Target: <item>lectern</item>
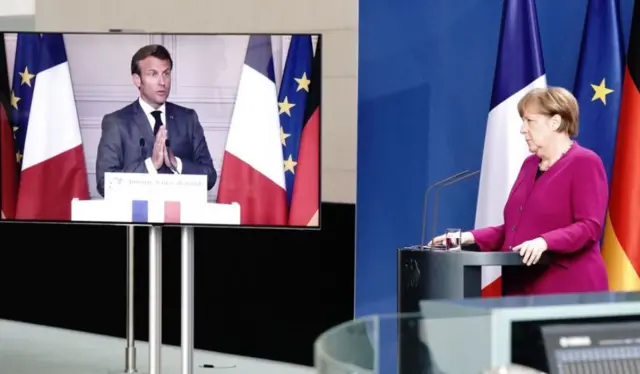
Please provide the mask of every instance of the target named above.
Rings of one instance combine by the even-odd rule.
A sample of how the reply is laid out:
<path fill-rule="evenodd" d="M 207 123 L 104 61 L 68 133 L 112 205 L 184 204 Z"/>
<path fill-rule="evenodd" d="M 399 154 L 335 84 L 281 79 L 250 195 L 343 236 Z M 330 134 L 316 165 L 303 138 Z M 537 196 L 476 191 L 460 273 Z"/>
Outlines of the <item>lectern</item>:
<path fill-rule="evenodd" d="M 181 374 L 192 374 L 194 341 L 193 330 L 193 298 L 194 234 L 192 225 L 239 225 L 241 221 L 241 208 L 239 204 L 216 204 L 207 202 L 207 177 L 203 175 L 122 173 L 105 173 L 104 199 L 90 200 L 81 200 L 75 199 L 71 202 L 72 220 L 83 222 L 109 222 L 115 224 L 140 225 L 149 226 L 149 374 L 161 374 L 162 320 L 162 244 L 161 228 L 163 224 L 182 224 L 181 305 L 181 345 L 182 351 Z M 130 363 L 135 360 L 135 353 L 129 350 L 129 343 L 134 341 L 132 323 L 133 317 L 132 298 L 133 269 L 129 266 L 128 277 L 128 294 L 127 369 L 136 368 Z"/>
<path fill-rule="evenodd" d="M 480 297 L 482 289 L 481 276 L 483 266 L 525 266 L 519 253 L 513 252 L 480 252 L 476 246 L 463 247 L 462 251 L 427 250 L 417 246 L 398 249 L 398 313 L 410 313 L 419 311 L 419 304 L 420 300 L 443 299 L 456 299 Z M 549 262 L 548 255 L 543 255 L 537 265 L 543 265 Z"/>
<path fill-rule="evenodd" d="M 459 251 L 447 251 L 443 249 L 426 249 L 419 246 L 405 247 L 398 250 L 397 273 L 398 313 L 415 313 L 420 311 L 420 302 L 424 300 L 445 299 L 457 299 L 481 297 L 482 286 L 481 275 L 483 266 L 525 266 L 519 253 L 513 252 L 482 252 L 475 246 L 468 246 Z M 399 372 L 403 374 L 421 373 L 425 370 L 415 370 L 424 367 L 425 356 L 429 349 L 423 345 L 417 335 L 418 329 L 413 319 L 399 319 L 398 327 L 399 357 L 398 362 Z M 543 265 L 549 262 L 548 255 L 541 258 L 537 265 Z"/>

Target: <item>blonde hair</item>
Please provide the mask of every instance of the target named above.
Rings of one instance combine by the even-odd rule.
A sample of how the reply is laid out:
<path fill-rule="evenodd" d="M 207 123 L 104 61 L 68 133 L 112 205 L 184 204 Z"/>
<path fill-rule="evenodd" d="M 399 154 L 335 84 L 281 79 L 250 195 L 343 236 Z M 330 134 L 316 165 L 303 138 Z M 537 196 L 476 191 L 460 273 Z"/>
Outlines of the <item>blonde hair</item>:
<path fill-rule="evenodd" d="M 577 101 L 573 94 L 565 88 L 559 87 L 536 88 L 528 92 L 518 103 L 518 110 L 520 117 L 523 117 L 524 111 L 528 108 L 544 115 L 551 116 L 557 115 L 561 117 L 561 124 L 556 131 L 567 133 L 570 137 L 574 137 L 578 135 L 579 125 L 579 109 Z"/>

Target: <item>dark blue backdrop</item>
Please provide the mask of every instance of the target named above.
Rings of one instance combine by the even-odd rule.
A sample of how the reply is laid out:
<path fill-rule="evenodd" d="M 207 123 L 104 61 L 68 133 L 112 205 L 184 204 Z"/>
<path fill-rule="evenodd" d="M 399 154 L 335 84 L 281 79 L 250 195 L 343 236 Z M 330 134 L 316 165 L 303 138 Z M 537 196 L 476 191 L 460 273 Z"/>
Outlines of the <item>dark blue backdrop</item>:
<path fill-rule="evenodd" d="M 361 0 L 359 8 L 359 97 L 358 116 L 356 288 L 355 305 L 356 316 L 396 312 L 396 248 L 416 244 L 420 242 L 423 196 L 428 185 L 460 170 L 480 168 L 496 56 L 502 4 L 502 0 Z M 587 0 L 536 0 L 548 83 L 573 89 Z M 473 228 L 478 180 L 473 178 L 441 191 L 441 208 L 446 201 L 447 209 L 440 209 L 438 233 L 447 226 Z M 633 0 L 621 0 L 621 20 L 626 43 L 628 39 Z"/>

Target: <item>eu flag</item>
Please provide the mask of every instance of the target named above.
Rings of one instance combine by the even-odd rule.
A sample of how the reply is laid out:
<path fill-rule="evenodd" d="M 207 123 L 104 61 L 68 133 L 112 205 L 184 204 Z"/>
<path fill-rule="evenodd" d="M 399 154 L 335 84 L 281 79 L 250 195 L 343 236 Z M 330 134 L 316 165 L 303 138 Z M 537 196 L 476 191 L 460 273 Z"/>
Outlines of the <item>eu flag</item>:
<path fill-rule="evenodd" d="M 622 92 L 623 70 L 624 57 L 623 42 L 619 17 L 619 2 L 615 0 L 589 0 L 583 35 L 579 62 L 574 91 L 580 107 L 580 125 L 579 134 L 577 139 L 580 144 L 596 152 L 601 158 L 604 164 L 610 184 L 615 147 L 617 128 Z"/>
<path fill-rule="evenodd" d="M 19 33 L 17 37 L 16 53 L 14 65 L 14 69 L 11 96 L 10 100 L 11 108 L 10 119 L 14 127 L 15 139 L 15 145 L 17 156 L 18 170 L 21 170 L 22 161 L 22 157 L 24 150 L 30 111 L 36 79 L 39 69 L 39 65 L 42 43 L 42 36 L 38 33 Z"/>
<path fill-rule="evenodd" d="M 306 104 L 311 78 L 311 72 L 313 56 L 313 48 L 311 36 L 307 35 L 294 35 L 290 44 L 283 74 L 278 100 L 281 129 L 280 131 L 283 154 L 287 199 L 287 206 L 290 208 L 302 130 L 304 125 Z"/>

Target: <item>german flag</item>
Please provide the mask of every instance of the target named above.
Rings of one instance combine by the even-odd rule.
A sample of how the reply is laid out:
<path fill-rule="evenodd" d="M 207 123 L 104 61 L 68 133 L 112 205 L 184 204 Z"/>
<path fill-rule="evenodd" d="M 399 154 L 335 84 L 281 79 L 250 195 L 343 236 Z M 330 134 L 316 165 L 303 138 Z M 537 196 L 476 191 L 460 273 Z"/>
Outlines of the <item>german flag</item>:
<path fill-rule="evenodd" d="M 319 191 L 319 170 L 320 164 L 319 160 L 320 120 L 320 105 L 322 76 L 321 71 L 321 52 L 322 38 L 318 37 L 315 54 L 312 64 L 311 78 L 305 111 L 304 125 L 301 134 L 296 175 L 293 191 L 289 216 L 289 226 L 319 226 L 319 221 L 318 217 L 320 200 Z"/>
<path fill-rule="evenodd" d="M 606 263 L 610 287 L 611 291 L 631 291 L 640 290 L 640 230 L 638 222 L 640 222 L 640 85 L 640 2 L 635 2 L 624 80 L 622 97 L 611 183 L 611 194 L 608 213 L 606 219 L 602 253 Z"/>

